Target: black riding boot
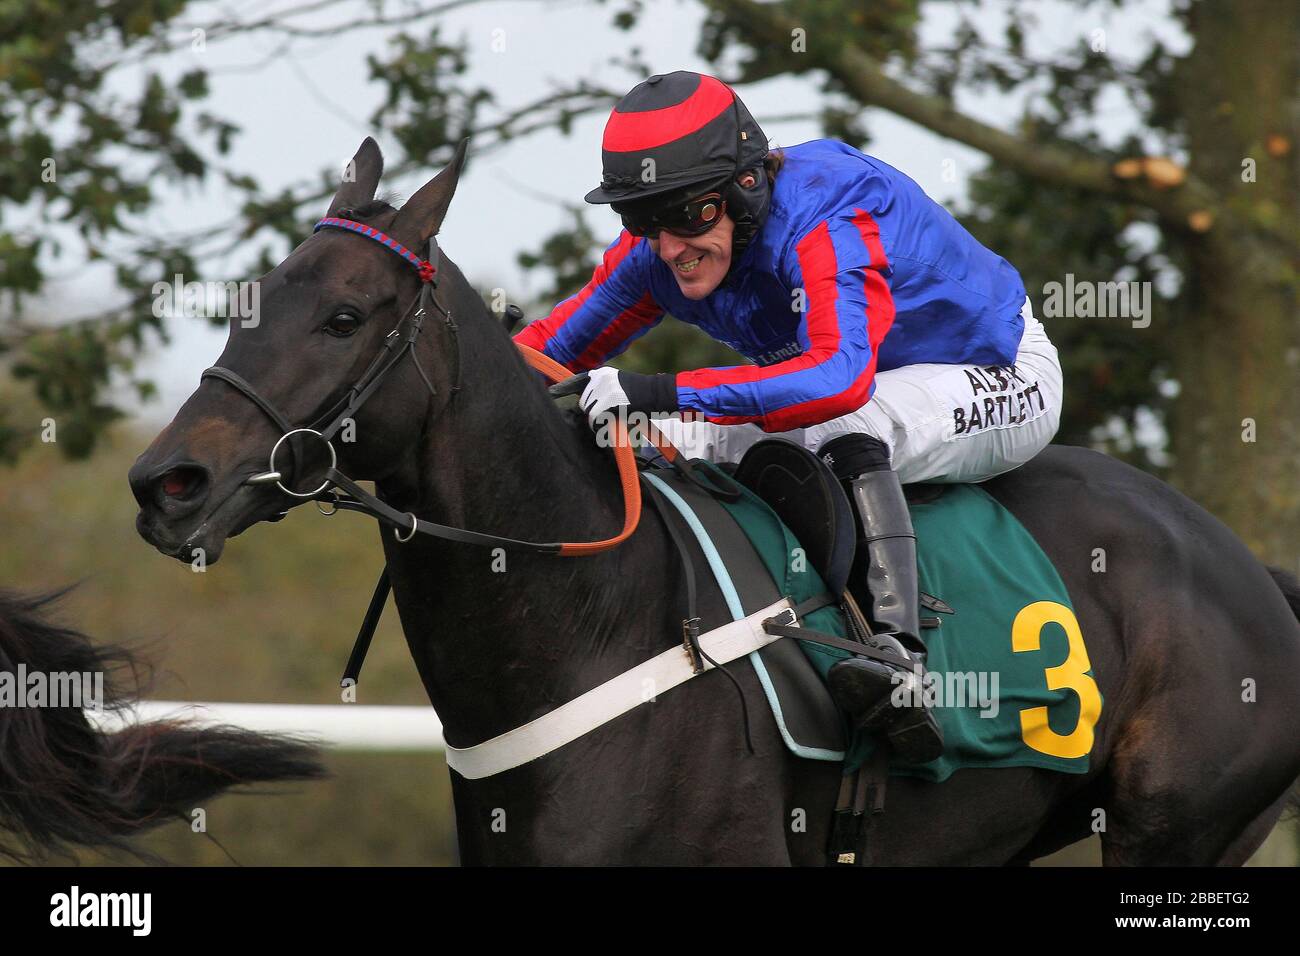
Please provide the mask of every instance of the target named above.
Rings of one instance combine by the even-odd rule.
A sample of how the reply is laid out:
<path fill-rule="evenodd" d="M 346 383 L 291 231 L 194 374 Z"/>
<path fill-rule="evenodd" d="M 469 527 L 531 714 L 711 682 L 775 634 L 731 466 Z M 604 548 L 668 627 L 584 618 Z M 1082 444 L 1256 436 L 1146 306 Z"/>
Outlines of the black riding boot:
<path fill-rule="evenodd" d="M 913 764 L 937 759 L 943 751 L 943 734 L 921 691 L 926 651 L 920 637 L 915 535 L 898 475 L 891 470 L 887 446 L 872 436 L 855 434 L 835 437 L 820 448 L 819 454 L 843 481 L 858 514 L 861 533 L 853 573 L 872 599 L 864 610 L 873 631 L 874 650 L 899 658 L 898 666 L 863 657 L 848 658 L 834 665 L 828 675 L 828 686 L 837 703 L 869 732 L 884 733 L 900 759 Z M 903 684 L 910 684 L 912 692 L 903 698 L 911 706 L 895 706 L 891 691 Z"/>

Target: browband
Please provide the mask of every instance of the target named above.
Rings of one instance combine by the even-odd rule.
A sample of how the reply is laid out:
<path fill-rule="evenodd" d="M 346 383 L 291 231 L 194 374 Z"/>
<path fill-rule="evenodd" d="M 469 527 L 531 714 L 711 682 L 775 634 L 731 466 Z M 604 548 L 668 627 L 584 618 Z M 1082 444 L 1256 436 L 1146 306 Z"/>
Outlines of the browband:
<path fill-rule="evenodd" d="M 313 233 L 325 228 L 334 228 L 353 232 L 379 242 L 386 248 L 402 257 L 418 271 L 422 282 L 436 284 L 436 263 L 421 258 L 391 236 L 375 228 L 353 220 L 336 217 L 329 217 L 319 220 L 315 225 Z M 432 255 L 437 258 L 437 243 L 430 241 Z"/>

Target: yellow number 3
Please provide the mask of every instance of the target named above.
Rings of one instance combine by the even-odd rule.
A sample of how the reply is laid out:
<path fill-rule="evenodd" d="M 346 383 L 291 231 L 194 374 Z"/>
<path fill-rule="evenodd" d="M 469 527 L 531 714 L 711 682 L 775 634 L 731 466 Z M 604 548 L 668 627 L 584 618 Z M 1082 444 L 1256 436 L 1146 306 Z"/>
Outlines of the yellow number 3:
<path fill-rule="evenodd" d="M 1068 641 L 1068 657 L 1060 665 L 1045 668 L 1048 690 L 1067 688 L 1075 692 L 1080 702 L 1079 716 L 1075 728 L 1067 735 L 1058 734 L 1049 727 L 1048 708 L 1044 706 L 1023 709 L 1020 714 L 1022 738 L 1028 747 L 1046 754 L 1066 758 L 1076 758 L 1089 754 L 1094 740 L 1094 728 L 1102 710 L 1100 694 L 1094 678 L 1086 673 L 1091 667 L 1078 621 L 1071 609 L 1057 602 L 1041 601 L 1026 606 L 1016 616 L 1012 630 L 1013 652 L 1039 651 L 1042 628 L 1049 623 L 1059 624 L 1064 630 Z"/>

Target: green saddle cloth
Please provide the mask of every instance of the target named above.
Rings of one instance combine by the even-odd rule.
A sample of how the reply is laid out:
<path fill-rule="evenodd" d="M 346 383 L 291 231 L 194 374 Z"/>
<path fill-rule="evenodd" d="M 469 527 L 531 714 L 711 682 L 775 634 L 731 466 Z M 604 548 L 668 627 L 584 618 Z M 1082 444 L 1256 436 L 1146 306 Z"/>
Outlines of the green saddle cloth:
<path fill-rule="evenodd" d="M 975 484 L 951 485 L 934 501 L 910 506 L 917 538 L 920 589 L 950 605 L 954 614 L 939 614 L 942 627 L 922 632 L 929 652 L 926 686 L 945 736 L 945 752 L 941 758 L 918 766 L 892 762 L 890 772 L 939 782 L 963 767 L 1035 767 L 1075 774 L 1086 773 L 1102 701 L 1066 588 L 1045 553 L 1011 513 Z M 805 560 L 794 537 L 765 502 L 746 490 L 741 500 L 723 504 L 752 540 L 779 589 L 797 603 L 825 590 L 819 575 Z M 829 606 L 805 617 L 803 626 L 845 637 L 840 610 Z M 800 645 L 822 677 L 848 652 L 802 641 Z M 869 736 L 852 733 L 844 765 L 847 774 L 867 761 L 876 743 Z"/>

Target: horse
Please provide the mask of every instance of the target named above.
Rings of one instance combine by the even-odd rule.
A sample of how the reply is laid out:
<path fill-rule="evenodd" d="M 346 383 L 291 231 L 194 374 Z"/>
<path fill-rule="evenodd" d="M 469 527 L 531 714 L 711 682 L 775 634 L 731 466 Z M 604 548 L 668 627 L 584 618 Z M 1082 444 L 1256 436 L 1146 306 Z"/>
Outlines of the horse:
<path fill-rule="evenodd" d="M 180 720 L 129 722 L 119 730 L 107 730 L 87 716 L 84 700 L 34 706 L 0 706 L 0 838 L 0 858 L 29 863 L 73 855 L 77 847 L 123 851 L 157 863 L 159 859 L 136 848 L 132 838 L 167 822 L 190 819 L 193 808 L 238 784 L 317 779 L 325 774 L 315 747 L 289 736 L 263 734 L 233 727 L 203 726 Z M 56 675 L 103 675 L 102 697 L 91 703 L 104 715 L 128 709 L 147 682 L 147 666 L 130 648 L 96 641 L 51 619 L 52 608 L 67 590 L 42 595 L 0 589 L 0 671 L 14 675 L 42 673 L 52 685 Z"/>
<path fill-rule="evenodd" d="M 206 377 L 130 470 L 140 536 L 164 554 L 189 562 L 198 548 L 213 565 L 229 538 L 308 499 L 316 480 L 278 488 L 273 453 L 288 426 L 346 406 L 354 434 L 338 443 L 336 469 L 374 482 L 375 498 L 413 525 L 381 521 L 382 547 L 404 636 L 450 747 L 470 747 L 532 720 L 682 641 L 684 571 L 662 516 L 649 508 L 619 547 L 575 556 L 488 548 L 415 532 L 419 520 L 527 541 L 586 541 L 610 534 L 622 518 L 619 479 L 608 449 L 599 448 L 583 415 L 557 404 L 504 327 L 448 257 L 437 263 L 436 318 L 412 333 L 423 279 L 383 247 L 340 229 L 318 229 L 261 279 L 261 321 L 234 319 L 217 370 Z M 1028 769 L 963 769 L 943 783 L 891 777 L 888 809 L 872 827 L 865 863 L 884 865 L 1019 865 L 1100 831 L 1104 864 L 1241 864 L 1280 818 L 1300 768 L 1300 584 L 1260 563 L 1230 530 L 1179 492 L 1143 472 L 1088 449 L 1053 445 L 1029 463 L 984 485 L 1041 542 L 1071 594 L 1105 700 L 1087 775 Z M 452 772 L 457 837 L 464 864 L 823 865 L 841 773 L 838 765 L 799 759 L 786 750 L 773 721 L 752 720 L 752 751 L 745 746 L 737 700 L 718 675 L 705 675 L 651 700 L 541 759 L 477 780 Z M 409 249 L 433 249 L 465 160 L 466 145 L 400 208 L 375 197 L 384 164 L 377 144 L 366 138 L 326 211 Z M 409 346 L 376 388 L 367 372 L 394 339 Z M 704 620 L 730 620 L 715 589 L 698 597 Z M 763 700 L 753 669 L 731 667 L 748 701 Z M 1091 570 L 1096 547 L 1107 552 L 1108 574 Z"/>

